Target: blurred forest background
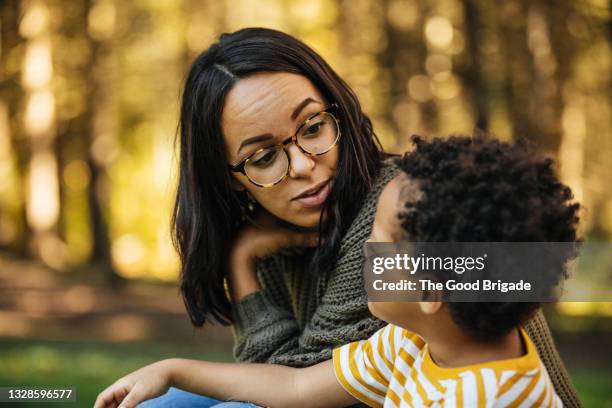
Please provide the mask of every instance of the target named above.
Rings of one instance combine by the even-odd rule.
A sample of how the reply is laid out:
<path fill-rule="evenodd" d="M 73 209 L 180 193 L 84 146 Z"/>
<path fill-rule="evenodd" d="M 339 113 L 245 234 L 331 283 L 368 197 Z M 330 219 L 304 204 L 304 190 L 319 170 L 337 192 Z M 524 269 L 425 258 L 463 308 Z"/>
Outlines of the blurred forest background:
<path fill-rule="evenodd" d="M 221 33 L 249 26 L 265 26 L 290 32 L 316 49 L 356 91 L 386 150 L 397 152 L 407 150 L 409 134 L 440 135 L 484 129 L 507 141 L 524 135 L 559 163 L 559 173 L 587 210 L 582 213 L 582 235 L 593 241 L 612 241 L 611 1 L 508 0 L 501 2 L 478 0 L 215 0 L 6 0 L 1 2 L 0 85 L 0 367 L 0 385 L 77 384 L 79 400 L 86 407 L 101 389 L 127 371 L 164 356 L 230 359 L 231 331 L 216 327 L 192 331 L 176 289 L 178 261 L 170 240 L 169 225 L 177 168 L 174 140 L 178 116 L 180 87 L 192 60 Z M 603 406 L 612 400 L 612 303 L 582 303 L 558 303 L 547 311 L 560 348 L 586 405 Z"/>

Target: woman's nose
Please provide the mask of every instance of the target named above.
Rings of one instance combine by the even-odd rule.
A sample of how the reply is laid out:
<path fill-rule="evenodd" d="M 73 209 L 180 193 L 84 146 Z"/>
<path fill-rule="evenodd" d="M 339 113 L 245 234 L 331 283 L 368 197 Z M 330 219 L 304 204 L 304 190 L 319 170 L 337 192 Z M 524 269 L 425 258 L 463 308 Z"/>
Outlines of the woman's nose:
<path fill-rule="evenodd" d="M 310 175 L 315 165 L 315 161 L 308 155 L 303 152 L 294 144 L 289 146 L 287 150 L 289 155 L 290 163 L 290 171 L 289 176 L 293 178 L 297 178 L 306 177 Z"/>

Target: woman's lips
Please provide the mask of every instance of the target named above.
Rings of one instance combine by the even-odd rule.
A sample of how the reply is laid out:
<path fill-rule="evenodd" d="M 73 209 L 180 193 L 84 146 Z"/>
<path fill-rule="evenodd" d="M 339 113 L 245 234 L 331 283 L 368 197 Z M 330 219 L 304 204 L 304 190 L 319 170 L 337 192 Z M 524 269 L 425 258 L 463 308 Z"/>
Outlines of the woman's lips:
<path fill-rule="evenodd" d="M 299 203 L 305 207 L 317 207 L 324 203 L 331 189 L 329 179 L 324 185 L 315 192 L 309 195 L 296 198 L 293 200 Z"/>

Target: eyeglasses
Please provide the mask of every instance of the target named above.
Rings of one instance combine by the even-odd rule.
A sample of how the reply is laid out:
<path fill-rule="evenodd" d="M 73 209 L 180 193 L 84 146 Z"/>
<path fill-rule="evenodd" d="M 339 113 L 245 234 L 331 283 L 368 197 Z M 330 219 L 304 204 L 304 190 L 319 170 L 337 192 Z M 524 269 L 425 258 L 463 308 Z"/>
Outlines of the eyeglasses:
<path fill-rule="evenodd" d="M 304 153 L 312 157 L 322 155 L 326 153 L 336 146 L 340 138 L 339 122 L 332 112 L 337 111 L 339 105 L 333 104 L 326 109 L 311 116 L 302 123 L 293 136 L 278 144 L 259 149 L 237 164 L 229 166 L 231 171 L 242 173 L 254 184 L 260 187 L 270 187 L 276 185 L 286 178 L 290 171 L 290 161 L 287 146 L 293 143 Z"/>

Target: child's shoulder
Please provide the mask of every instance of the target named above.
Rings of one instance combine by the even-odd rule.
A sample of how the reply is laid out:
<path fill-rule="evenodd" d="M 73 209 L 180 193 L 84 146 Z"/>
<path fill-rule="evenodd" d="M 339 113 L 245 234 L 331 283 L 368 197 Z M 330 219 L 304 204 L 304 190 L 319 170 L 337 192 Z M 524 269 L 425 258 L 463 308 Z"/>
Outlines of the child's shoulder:
<path fill-rule="evenodd" d="M 422 350 L 425 346 L 425 342 L 419 335 L 409 330 L 390 323 L 381 329 L 381 335 L 386 343 L 395 348 L 396 353 L 401 349 L 415 349 Z"/>
<path fill-rule="evenodd" d="M 556 393 L 545 366 L 539 357 L 535 346 L 523 328 L 520 328 L 520 333 L 527 352 L 522 356 L 514 359 L 500 360 L 491 375 L 496 379 L 496 393 L 495 398 L 498 405 L 503 406 L 536 406 L 541 407 L 562 406 L 561 400 Z"/>
<path fill-rule="evenodd" d="M 440 367 L 433 360 L 427 351 L 423 355 L 423 360 L 418 368 L 432 384 L 436 383 L 442 385 L 444 397 L 449 398 L 461 393 L 465 406 L 479 406 L 482 398 L 496 406 L 516 406 L 520 405 L 542 407 L 557 406 L 558 399 L 545 367 L 538 357 L 535 347 L 523 329 L 519 329 L 526 351 L 523 355 L 515 358 L 495 360 L 463 367 L 449 368 Z"/>

